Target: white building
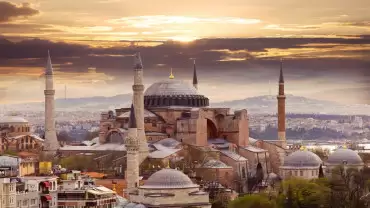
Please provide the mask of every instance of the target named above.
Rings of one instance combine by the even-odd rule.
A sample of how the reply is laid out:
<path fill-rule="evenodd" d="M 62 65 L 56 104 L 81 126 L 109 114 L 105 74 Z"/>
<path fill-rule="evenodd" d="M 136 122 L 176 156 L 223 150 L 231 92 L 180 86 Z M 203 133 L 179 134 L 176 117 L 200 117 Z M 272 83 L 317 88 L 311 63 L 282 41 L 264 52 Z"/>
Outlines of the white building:
<path fill-rule="evenodd" d="M 143 185 L 138 187 L 138 189 L 128 194 L 131 202 L 123 207 L 133 207 L 133 205 L 150 208 L 159 207 L 163 208 L 168 207 L 189 207 L 210 208 L 211 204 L 209 201 L 209 197 L 208 193 L 204 192 L 199 189 L 199 185 L 193 183 L 189 177 L 182 172 L 174 169 L 167 168 L 159 171 L 150 176 L 148 180 Z"/>

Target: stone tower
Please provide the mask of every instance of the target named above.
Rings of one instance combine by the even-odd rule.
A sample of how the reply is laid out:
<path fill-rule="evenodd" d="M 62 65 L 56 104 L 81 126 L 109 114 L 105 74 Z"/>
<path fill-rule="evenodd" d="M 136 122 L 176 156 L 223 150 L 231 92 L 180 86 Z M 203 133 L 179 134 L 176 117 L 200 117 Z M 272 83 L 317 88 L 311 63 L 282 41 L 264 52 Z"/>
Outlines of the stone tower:
<path fill-rule="evenodd" d="M 140 55 L 140 53 L 136 53 L 134 57 L 135 57 L 134 62 L 134 73 L 133 96 L 133 102 L 135 113 L 137 125 L 138 138 L 139 142 L 139 150 L 140 156 L 139 163 L 143 162 L 148 155 L 148 147 L 145 133 L 144 124 L 144 96 L 143 73 L 143 67 Z"/>
<path fill-rule="evenodd" d="M 285 100 L 286 98 L 284 90 L 284 86 L 283 67 L 283 63 L 281 59 L 280 66 L 279 86 L 278 97 L 277 95 L 278 105 L 278 139 L 283 142 L 281 144 L 285 149 L 286 145 L 286 126 L 285 128 L 286 123 L 285 104 Z"/>
<path fill-rule="evenodd" d="M 127 167 L 126 171 L 127 185 L 127 189 L 128 193 L 139 186 L 139 156 L 140 158 L 139 152 L 140 144 L 138 136 L 137 121 L 135 115 L 135 110 L 134 105 L 131 105 L 131 109 L 129 119 L 128 134 L 125 140 L 125 144 L 127 153 Z M 129 196 L 129 194 L 126 195 Z"/>
<path fill-rule="evenodd" d="M 54 97 L 55 93 L 53 81 L 53 70 L 50 55 L 48 50 L 48 56 L 46 68 L 45 73 L 45 88 L 44 92 L 45 98 L 45 138 L 43 151 L 48 155 L 54 155 L 58 149 L 59 148 L 59 144 L 57 138 L 55 127 L 55 114 L 54 110 L 55 106 L 55 102 Z"/>
<path fill-rule="evenodd" d="M 196 68 L 195 59 L 194 61 L 194 65 L 193 80 L 193 85 L 198 91 L 198 82 Z"/>

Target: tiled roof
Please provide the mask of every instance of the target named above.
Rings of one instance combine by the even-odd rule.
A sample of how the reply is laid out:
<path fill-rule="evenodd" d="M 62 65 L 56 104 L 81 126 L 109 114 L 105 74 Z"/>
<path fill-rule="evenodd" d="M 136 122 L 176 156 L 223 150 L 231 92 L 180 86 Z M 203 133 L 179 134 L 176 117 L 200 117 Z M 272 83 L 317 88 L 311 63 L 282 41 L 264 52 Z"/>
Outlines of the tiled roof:
<path fill-rule="evenodd" d="M 160 159 L 165 158 L 171 155 L 176 153 L 182 149 L 173 149 L 165 148 L 167 149 L 157 150 L 153 152 L 149 153 L 149 157 L 155 159 Z"/>
<path fill-rule="evenodd" d="M 248 160 L 244 157 L 234 152 L 227 150 L 221 150 L 221 153 L 227 156 L 236 161 L 246 161 Z"/>

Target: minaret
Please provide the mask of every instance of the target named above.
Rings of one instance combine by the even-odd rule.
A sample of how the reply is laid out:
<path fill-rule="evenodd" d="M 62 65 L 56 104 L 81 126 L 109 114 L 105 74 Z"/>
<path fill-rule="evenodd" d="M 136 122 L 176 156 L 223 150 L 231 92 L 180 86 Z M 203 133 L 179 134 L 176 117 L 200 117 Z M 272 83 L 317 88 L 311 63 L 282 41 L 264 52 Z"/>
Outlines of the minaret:
<path fill-rule="evenodd" d="M 284 141 L 282 143 L 282 147 L 286 148 L 286 130 L 285 126 L 286 124 L 285 105 L 285 101 L 286 97 L 284 91 L 284 86 L 283 67 L 283 63 L 281 58 L 280 67 L 279 87 L 278 97 L 277 95 L 278 105 L 278 138 L 280 141 Z"/>
<path fill-rule="evenodd" d="M 149 154 L 148 150 L 148 146 L 145 133 L 144 124 L 144 95 L 143 74 L 143 67 L 139 51 L 134 57 L 135 57 L 134 62 L 134 75 L 133 96 L 133 102 L 137 124 L 138 137 L 139 143 L 139 148 L 140 158 L 139 163 L 143 162 L 148 155 Z"/>
<path fill-rule="evenodd" d="M 198 82 L 196 69 L 195 58 L 194 60 L 194 65 L 193 80 L 193 85 L 198 91 Z"/>
<path fill-rule="evenodd" d="M 139 186 L 139 164 L 140 155 L 139 150 L 140 146 L 138 136 L 137 121 L 135 115 L 135 110 L 134 105 L 131 105 L 131 109 L 129 119 L 128 134 L 125 140 L 125 144 L 127 153 L 127 167 L 126 171 L 127 185 L 127 197 L 129 197 L 129 193 L 133 190 Z"/>
<path fill-rule="evenodd" d="M 48 55 L 47 64 L 45 72 L 45 88 L 44 92 L 45 98 L 45 138 L 43 151 L 49 156 L 54 155 L 58 149 L 59 148 L 59 144 L 57 138 L 55 127 L 55 111 L 54 113 L 55 106 L 55 102 L 54 97 L 55 93 L 53 81 L 53 70 L 50 55 L 48 50 Z"/>

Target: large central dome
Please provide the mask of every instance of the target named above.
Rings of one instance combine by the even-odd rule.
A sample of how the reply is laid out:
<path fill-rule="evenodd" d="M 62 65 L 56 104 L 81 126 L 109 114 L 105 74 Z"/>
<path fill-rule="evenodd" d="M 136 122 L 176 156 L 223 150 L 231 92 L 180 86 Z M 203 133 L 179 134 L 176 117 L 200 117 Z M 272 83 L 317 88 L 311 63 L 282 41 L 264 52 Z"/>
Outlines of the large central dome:
<path fill-rule="evenodd" d="M 169 80 L 160 81 L 153 84 L 145 91 L 144 97 L 144 101 L 145 107 L 158 107 L 177 106 L 200 107 L 204 107 L 209 105 L 209 99 L 206 97 L 198 93 L 196 88 L 188 83 L 180 80 L 169 79 Z"/>
<path fill-rule="evenodd" d="M 153 96 L 158 95 L 162 96 L 191 95 L 198 95 L 196 88 L 191 85 L 190 84 L 183 81 L 171 79 L 162 81 L 153 84 L 146 90 L 144 95 L 147 96 Z"/>

